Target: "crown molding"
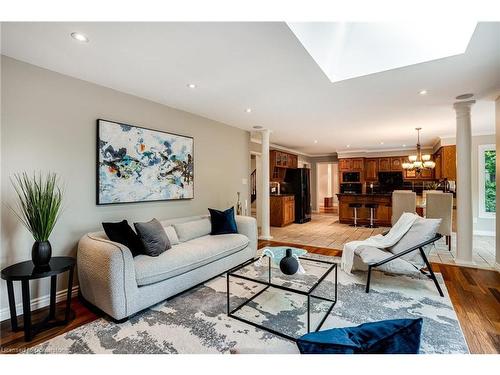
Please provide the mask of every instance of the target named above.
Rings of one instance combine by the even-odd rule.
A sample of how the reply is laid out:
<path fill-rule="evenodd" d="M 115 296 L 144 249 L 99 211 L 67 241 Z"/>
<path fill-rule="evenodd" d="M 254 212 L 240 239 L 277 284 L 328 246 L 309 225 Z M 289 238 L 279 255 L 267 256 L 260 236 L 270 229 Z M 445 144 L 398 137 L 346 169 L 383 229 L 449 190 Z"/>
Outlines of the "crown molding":
<path fill-rule="evenodd" d="M 300 151 L 277 144 L 273 143 L 270 143 L 270 148 L 285 151 L 310 158 L 323 157 L 335 156 L 336 154 L 337 153 L 323 154 L 311 154 Z M 262 144 L 262 143 L 261 139 L 251 137 L 250 140 L 253 143 Z"/>

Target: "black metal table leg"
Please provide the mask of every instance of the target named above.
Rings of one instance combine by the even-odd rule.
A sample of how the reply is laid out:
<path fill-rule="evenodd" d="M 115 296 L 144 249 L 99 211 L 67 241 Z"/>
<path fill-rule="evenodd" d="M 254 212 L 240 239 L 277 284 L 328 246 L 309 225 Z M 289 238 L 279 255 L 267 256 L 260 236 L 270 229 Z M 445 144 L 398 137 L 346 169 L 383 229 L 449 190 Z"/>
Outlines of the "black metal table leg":
<path fill-rule="evenodd" d="M 49 319 L 53 319 L 55 318 L 56 300 L 56 293 L 57 279 L 57 275 L 53 275 L 55 276 L 51 276 L 50 297 L 50 302 Z"/>
<path fill-rule="evenodd" d="M 30 299 L 29 280 L 22 280 L 22 288 L 23 310 L 23 321 L 25 341 L 31 341 L 32 337 L 31 322 L 31 314 Z"/>
<path fill-rule="evenodd" d="M 13 282 L 9 280 L 7 282 L 8 299 L 9 303 L 11 326 L 12 331 L 18 331 L 18 324 L 16 308 L 14 292 L 13 286 Z"/>
<path fill-rule="evenodd" d="M 69 320 L 71 308 L 71 304 L 72 288 L 73 281 L 74 267 L 72 267 L 69 271 L 68 282 L 67 297 L 65 315 L 65 322 L 68 322 Z"/>
<path fill-rule="evenodd" d="M 307 333 L 310 333 L 310 316 L 311 304 L 310 295 L 307 295 Z"/>
<path fill-rule="evenodd" d="M 230 312 L 230 279 L 229 281 L 230 274 L 228 271 L 226 274 L 226 281 L 227 299 L 227 313 L 229 316 Z"/>

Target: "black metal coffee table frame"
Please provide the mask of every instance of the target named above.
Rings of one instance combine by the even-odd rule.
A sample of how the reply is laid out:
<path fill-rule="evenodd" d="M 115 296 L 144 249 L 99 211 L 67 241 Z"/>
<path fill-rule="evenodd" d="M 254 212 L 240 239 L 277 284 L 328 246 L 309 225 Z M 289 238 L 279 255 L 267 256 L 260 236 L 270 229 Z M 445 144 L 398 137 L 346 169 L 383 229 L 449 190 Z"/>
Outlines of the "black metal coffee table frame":
<path fill-rule="evenodd" d="M 239 310 L 271 287 L 297 294 L 302 295 L 307 297 L 307 333 L 311 332 L 311 298 L 313 298 L 332 303 L 328 310 L 314 331 L 319 331 L 335 305 L 337 301 L 337 264 L 332 262 L 304 257 L 299 257 L 300 261 L 313 262 L 329 265 L 328 269 L 320 277 L 309 289 L 305 291 L 276 284 L 272 282 L 272 275 L 271 258 L 267 256 L 268 260 L 268 281 L 263 281 L 242 275 L 236 274 L 239 270 L 252 264 L 259 260 L 259 258 L 252 259 L 227 271 L 226 275 L 227 291 L 227 315 L 230 317 L 290 340 L 295 341 L 298 339 L 288 335 L 279 331 L 261 325 L 234 314 Z M 230 306 L 230 277 L 238 278 L 266 286 L 247 300 L 233 309 Z M 314 291 L 333 270 L 335 270 L 334 275 L 335 295 L 335 299 L 326 298 L 321 296 L 313 295 Z"/>
<path fill-rule="evenodd" d="M 31 341 L 36 334 L 44 330 L 57 326 L 65 325 L 69 322 L 71 309 L 71 298 L 75 259 L 71 257 L 52 257 L 48 266 L 39 267 L 35 267 L 31 261 L 27 261 L 15 264 L 6 268 L 1 271 L 1 278 L 7 281 L 7 287 L 10 313 L 11 329 L 16 332 L 24 329 L 24 337 L 25 341 Z M 32 324 L 31 313 L 30 289 L 29 284 L 30 280 L 40 279 L 46 277 L 50 277 L 50 306 L 48 316 L 37 324 Z M 69 271 L 64 319 L 60 320 L 56 319 L 56 297 L 57 275 L 64 273 Z M 22 327 L 18 325 L 14 292 L 13 281 L 21 281 L 22 287 L 23 317 L 24 323 Z"/>

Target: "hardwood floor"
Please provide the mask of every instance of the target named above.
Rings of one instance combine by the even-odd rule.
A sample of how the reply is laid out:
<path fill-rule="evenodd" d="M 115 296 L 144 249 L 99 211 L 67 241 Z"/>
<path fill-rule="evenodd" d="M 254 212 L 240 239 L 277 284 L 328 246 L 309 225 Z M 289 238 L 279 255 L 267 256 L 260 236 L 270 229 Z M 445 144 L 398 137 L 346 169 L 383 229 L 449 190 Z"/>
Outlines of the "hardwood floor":
<path fill-rule="evenodd" d="M 479 354 L 486 353 L 500 353 L 500 272 L 462 267 L 453 265 L 433 264 L 434 270 L 442 273 L 444 279 L 471 353 Z M 25 343 L 23 339 L 23 332 L 11 332 L 9 319 L 0 323 L 0 353 L 6 354 L 22 352 L 23 350 L 97 319 L 99 316 L 83 305 L 77 297 L 72 300 L 72 308 L 76 316 L 66 327 L 56 327 L 37 335 L 31 343 Z M 333 256 L 341 256 L 341 250 L 301 245 L 297 245 L 312 253 Z M 292 243 L 265 241 L 259 241 L 259 248 L 265 246 L 294 246 Z M 33 320 L 41 319 L 48 313 L 48 307 L 33 312 Z M 65 306 L 65 302 L 58 303 L 58 308 L 62 310 Z"/>

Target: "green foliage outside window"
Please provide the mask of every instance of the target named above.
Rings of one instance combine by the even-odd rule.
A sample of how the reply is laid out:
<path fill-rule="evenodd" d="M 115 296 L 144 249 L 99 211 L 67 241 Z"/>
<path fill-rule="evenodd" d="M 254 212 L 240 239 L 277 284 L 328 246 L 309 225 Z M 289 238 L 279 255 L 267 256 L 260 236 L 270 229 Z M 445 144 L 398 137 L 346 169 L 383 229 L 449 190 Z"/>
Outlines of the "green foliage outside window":
<path fill-rule="evenodd" d="M 485 164 L 485 211 L 487 212 L 496 213 L 496 150 L 489 150 L 484 152 Z"/>

